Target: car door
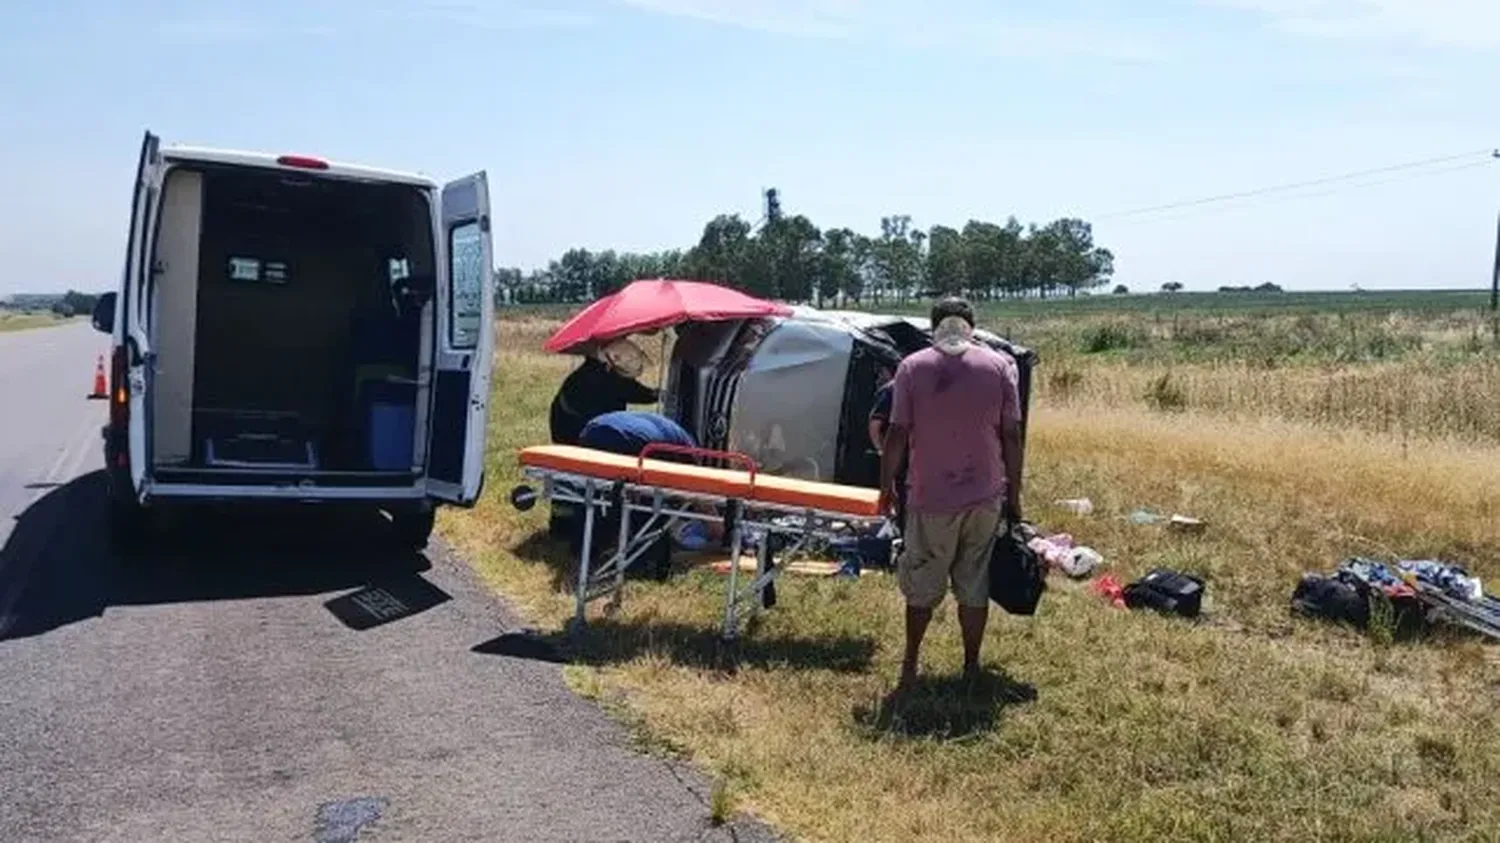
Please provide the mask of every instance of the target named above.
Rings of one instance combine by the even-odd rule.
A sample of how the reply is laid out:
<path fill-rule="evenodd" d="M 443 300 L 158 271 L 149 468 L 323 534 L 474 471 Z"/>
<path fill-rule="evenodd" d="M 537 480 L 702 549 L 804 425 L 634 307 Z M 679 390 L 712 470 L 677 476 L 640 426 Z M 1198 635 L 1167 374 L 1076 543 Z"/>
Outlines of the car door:
<path fill-rule="evenodd" d="M 429 434 L 426 484 L 429 497 L 469 507 L 478 499 L 483 482 L 485 433 L 489 387 L 494 351 L 494 292 L 492 242 L 486 174 L 482 172 L 444 186 L 441 198 L 441 265 L 436 301 L 435 361 Z"/>
<path fill-rule="evenodd" d="M 117 384 L 114 402 L 124 397 L 128 406 L 128 454 L 131 482 L 138 496 L 144 497 L 151 463 L 150 444 L 150 396 L 153 362 L 148 288 L 151 276 L 152 242 L 162 170 L 159 139 L 148 131 L 144 134 L 135 182 L 123 288 L 125 299 L 120 308 L 123 319 L 121 352 L 124 356 L 125 395 L 121 396 Z"/>

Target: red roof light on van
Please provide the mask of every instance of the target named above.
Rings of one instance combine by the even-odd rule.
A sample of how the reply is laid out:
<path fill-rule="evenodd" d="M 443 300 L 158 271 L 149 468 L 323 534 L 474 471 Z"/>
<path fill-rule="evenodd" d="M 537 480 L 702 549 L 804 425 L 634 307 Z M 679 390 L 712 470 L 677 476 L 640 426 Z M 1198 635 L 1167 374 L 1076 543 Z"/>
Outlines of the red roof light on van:
<path fill-rule="evenodd" d="M 282 166 L 304 169 L 326 170 L 330 167 L 327 161 L 309 156 L 293 155 L 284 155 L 277 158 L 277 163 Z"/>

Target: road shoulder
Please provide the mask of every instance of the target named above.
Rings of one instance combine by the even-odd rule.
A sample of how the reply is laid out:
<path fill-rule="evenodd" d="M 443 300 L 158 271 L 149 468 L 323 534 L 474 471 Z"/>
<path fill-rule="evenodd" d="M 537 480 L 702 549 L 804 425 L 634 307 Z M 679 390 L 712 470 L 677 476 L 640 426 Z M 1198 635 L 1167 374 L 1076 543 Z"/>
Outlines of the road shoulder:
<path fill-rule="evenodd" d="M 505 640 L 511 642 L 537 641 L 534 649 L 518 646 L 505 646 L 505 653 L 494 657 L 533 664 L 528 676 L 547 685 L 549 695 L 555 695 L 559 708 L 556 713 L 583 723 L 607 743 L 609 752 L 652 761 L 666 777 L 660 784 L 688 795 L 701 811 L 702 834 L 699 841 L 770 842 L 782 839 L 773 829 L 752 817 L 738 815 L 721 824 L 713 823 L 713 787 L 694 765 L 656 748 L 642 748 L 632 737 L 631 726 L 615 713 L 575 692 L 568 684 L 558 652 L 543 642 L 521 612 L 503 595 L 483 582 L 477 571 L 450 545 L 435 534 L 426 552 L 433 566 L 426 576 L 452 595 L 456 610 L 464 614 L 465 624 L 490 627 L 493 637 L 475 647 L 475 652 L 495 652 L 491 642 Z"/>

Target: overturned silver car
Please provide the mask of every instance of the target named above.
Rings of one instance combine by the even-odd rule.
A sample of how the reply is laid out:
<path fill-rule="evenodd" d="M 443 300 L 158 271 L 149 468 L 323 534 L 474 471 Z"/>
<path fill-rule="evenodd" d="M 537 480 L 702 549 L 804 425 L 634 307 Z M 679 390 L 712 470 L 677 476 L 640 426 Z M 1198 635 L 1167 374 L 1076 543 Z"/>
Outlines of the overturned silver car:
<path fill-rule="evenodd" d="M 788 317 L 679 325 L 667 366 L 662 411 L 679 422 L 706 448 L 745 453 L 766 473 L 868 487 L 878 486 L 879 458 L 869 440 L 867 422 L 883 372 L 892 372 L 904 357 L 931 345 L 929 322 L 923 318 L 798 308 Z M 991 333 L 977 329 L 975 338 L 1016 361 L 1018 369 L 1024 440 L 1036 354 Z"/>

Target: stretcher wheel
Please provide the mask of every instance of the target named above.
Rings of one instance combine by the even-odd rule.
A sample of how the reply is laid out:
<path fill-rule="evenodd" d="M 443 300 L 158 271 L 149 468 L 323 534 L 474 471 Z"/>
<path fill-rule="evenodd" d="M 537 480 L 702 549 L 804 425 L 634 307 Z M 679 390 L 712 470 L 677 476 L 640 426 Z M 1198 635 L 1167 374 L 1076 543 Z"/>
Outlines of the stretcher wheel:
<path fill-rule="evenodd" d="M 538 500 L 538 493 L 530 487 L 525 485 L 518 485 L 512 489 L 509 498 L 512 505 L 517 511 L 524 512 L 530 511 L 536 504 Z"/>

